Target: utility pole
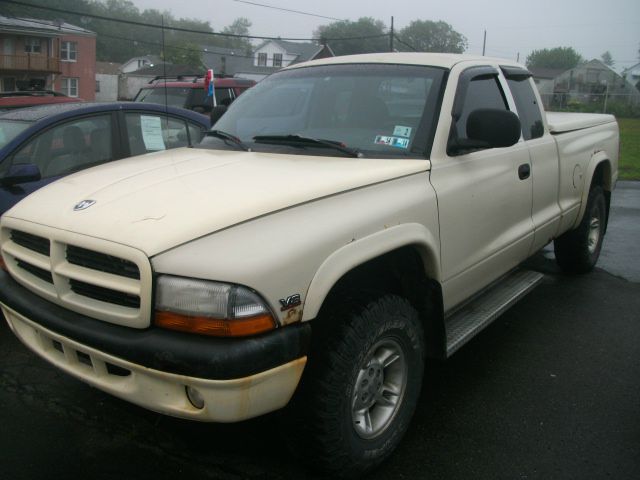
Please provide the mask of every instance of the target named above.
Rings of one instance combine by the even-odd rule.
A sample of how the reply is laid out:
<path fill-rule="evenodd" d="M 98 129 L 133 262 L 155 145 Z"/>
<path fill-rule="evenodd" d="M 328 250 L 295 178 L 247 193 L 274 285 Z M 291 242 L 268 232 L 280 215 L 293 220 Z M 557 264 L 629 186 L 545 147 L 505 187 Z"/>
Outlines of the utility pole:
<path fill-rule="evenodd" d="M 520 54 L 518 51 L 517 56 L 517 60 L 516 60 L 519 64 L 519 60 Z"/>
<path fill-rule="evenodd" d="M 391 19 L 390 38 L 390 52 L 393 52 L 394 50 L 394 18 L 392 15 Z"/>
<path fill-rule="evenodd" d="M 483 47 L 482 56 L 485 56 L 486 44 L 486 38 L 487 34 L 486 29 L 484 30 L 484 34 Z"/>

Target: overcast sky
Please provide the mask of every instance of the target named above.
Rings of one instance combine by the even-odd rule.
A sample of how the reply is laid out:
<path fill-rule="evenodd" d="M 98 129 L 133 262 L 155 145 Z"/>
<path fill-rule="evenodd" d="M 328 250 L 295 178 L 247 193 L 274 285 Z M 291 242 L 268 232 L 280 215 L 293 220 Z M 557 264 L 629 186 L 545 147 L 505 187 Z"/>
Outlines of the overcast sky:
<path fill-rule="evenodd" d="M 610 51 L 615 62 L 614 68 L 620 70 L 639 62 L 638 53 L 640 46 L 640 0 L 539 0 L 535 1 L 513 0 L 461 0 L 439 1 L 417 0 L 325 0 L 321 1 L 301 0 L 251 0 L 257 3 L 354 21 L 361 17 L 372 17 L 383 21 L 388 27 L 392 15 L 396 29 L 400 29 L 414 20 L 442 20 L 467 37 L 469 44 L 468 53 L 481 54 L 485 28 L 487 32 L 486 55 L 517 59 L 518 53 L 523 64 L 531 50 L 561 46 L 572 46 L 586 59 L 599 58 L 604 51 Z M 230 0 L 131 0 L 141 9 L 152 8 L 170 11 L 175 17 L 207 20 L 215 31 L 219 31 L 238 17 L 246 17 L 252 22 L 251 35 L 310 38 L 317 27 L 333 20 L 275 10 Z"/>

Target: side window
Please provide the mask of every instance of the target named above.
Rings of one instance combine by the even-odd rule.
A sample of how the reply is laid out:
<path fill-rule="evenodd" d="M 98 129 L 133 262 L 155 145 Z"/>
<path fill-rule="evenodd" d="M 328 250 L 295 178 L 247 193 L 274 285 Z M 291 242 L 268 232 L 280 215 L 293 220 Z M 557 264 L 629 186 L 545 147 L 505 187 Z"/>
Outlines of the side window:
<path fill-rule="evenodd" d="M 188 139 L 187 126 L 185 121 L 155 114 L 141 113 L 125 113 L 128 142 L 131 156 L 180 147 L 188 145 Z"/>
<path fill-rule="evenodd" d="M 466 128 L 467 118 L 472 111 L 483 108 L 490 108 L 495 109 L 508 110 L 506 101 L 496 77 L 492 76 L 482 76 L 472 79 L 469 84 L 464 101 L 462 113 L 456 124 L 456 132 L 459 139 L 467 139 Z"/>
<path fill-rule="evenodd" d="M 513 95 L 518 113 L 522 126 L 523 139 L 528 140 L 538 138 L 544 134 L 544 128 L 541 115 L 540 108 L 530 82 L 529 78 L 522 78 L 514 79 L 508 78 L 508 85 Z"/>
<path fill-rule="evenodd" d="M 231 88 L 223 87 L 215 89 L 215 93 L 216 101 L 217 105 L 226 105 L 226 106 L 230 105 L 234 98 L 233 93 Z"/>
<path fill-rule="evenodd" d="M 37 136 L 31 140 L 17 152 L 13 159 L 13 163 L 33 163 L 38 166 L 43 178 L 51 177 L 71 173 L 113 159 L 112 146 L 111 115 L 101 115 L 99 116 L 88 117 L 58 125 Z"/>
<path fill-rule="evenodd" d="M 191 145 L 194 145 L 199 143 L 204 135 L 205 130 L 202 126 L 189 122 L 187 123 Z"/>

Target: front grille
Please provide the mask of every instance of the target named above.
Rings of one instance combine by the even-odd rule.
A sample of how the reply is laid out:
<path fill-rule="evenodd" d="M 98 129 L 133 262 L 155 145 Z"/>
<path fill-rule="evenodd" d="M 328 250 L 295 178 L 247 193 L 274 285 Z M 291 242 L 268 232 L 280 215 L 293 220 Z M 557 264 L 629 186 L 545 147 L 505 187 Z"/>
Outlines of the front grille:
<path fill-rule="evenodd" d="M 102 253 L 71 245 L 68 245 L 66 255 L 67 261 L 72 264 L 112 274 L 134 279 L 140 279 L 140 272 L 138 266 L 133 262 L 120 258 Z"/>
<path fill-rule="evenodd" d="M 53 280 L 52 275 L 50 272 L 20 260 L 17 260 L 17 266 L 21 268 L 35 276 L 49 283 L 53 284 Z"/>
<path fill-rule="evenodd" d="M 69 279 L 69 284 L 72 291 L 80 295 L 104 302 L 131 308 L 140 308 L 140 298 L 137 296 L 106 288 L 101 287 L 73 279 Z"/>
<path fill-rule="evenodd" d="M 11 235 L 11 240 L 17 244 L 23 247 L 46 256 L 50 256 L 50 241 L 45 238 L 17 230 L 12 230 Z"/>
<path fill-rule="evenodd" d="M 152 299 L 151 295 L 152 275 L 149 259 L 140 250 L 117 243 L 5 217 L 0 231 L 0 248 L 10 274 L 24 286 L 44 298 L 73 311 L 103 321 L 136 328 L 147 328 L 150 322 Z"/>

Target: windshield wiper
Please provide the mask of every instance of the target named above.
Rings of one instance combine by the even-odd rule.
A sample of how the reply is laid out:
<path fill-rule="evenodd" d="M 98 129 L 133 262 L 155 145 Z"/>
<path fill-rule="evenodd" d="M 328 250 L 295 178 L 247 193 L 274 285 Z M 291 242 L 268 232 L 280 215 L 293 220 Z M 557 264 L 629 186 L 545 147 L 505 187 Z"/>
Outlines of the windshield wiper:
<path fill-rule="evenodd" d="M 284 145 L 300 146 L 304 147 L 309 145 L 318 147 L 329 148 L 339 151 L 353 157 L 360 158 L 363 156 L 359 150 L 346 146 L 340 142 L 332 140 L 320 139 L 294 134 L 290 134 L 286 135 L 262 135 L 254 136 L 253 139 L 256 143 L 279 144 Z"/>
<path fill-rule="evenodd" d="M 247 145 L 242 142 L 239 138 L 229 133 L 219 130 L 213 129 L 215 130 L 210 130 L 206 132 L 206 136 L 213 136 L 224 140 L 228 140 L 238 146 L 245 151 L 250 152 L 251 150 Z"/>

